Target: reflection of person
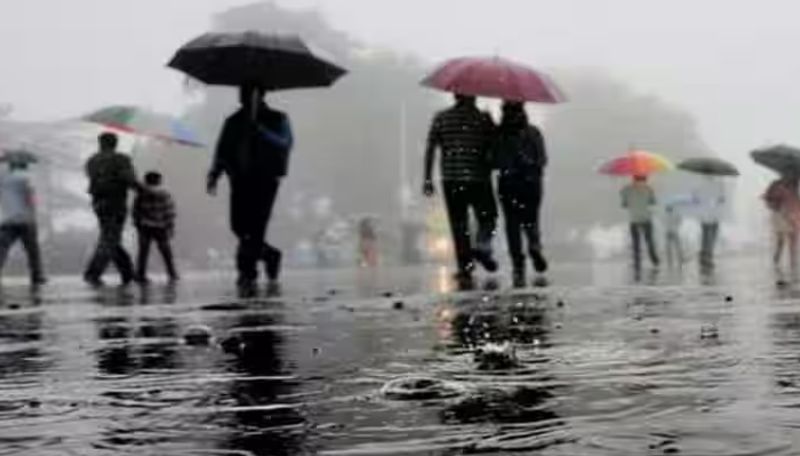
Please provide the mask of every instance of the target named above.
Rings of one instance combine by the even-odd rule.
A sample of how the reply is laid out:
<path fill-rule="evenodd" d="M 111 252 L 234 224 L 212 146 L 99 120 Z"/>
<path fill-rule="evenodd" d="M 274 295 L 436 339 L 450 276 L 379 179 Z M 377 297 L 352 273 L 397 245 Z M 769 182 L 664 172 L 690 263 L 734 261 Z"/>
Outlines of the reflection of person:
<path fill-rule="evenodd" d="M 175 267 L 170 240 L 173 236 L 176 213 L 174 203 L 170 193 L 161 187 L 162 177 L 160 173 L 150 171 L 144 176 L 145 186 L 138 194 L 134 201 L 133 210 L 134 225 L 137 229 L 139 244 L 139 248 L 136 271 L 136 280 L 142 283 L 147 283 L 147 264 L 151 243 L 155 242 L 162 256 L 170 282 L 178 280 L 178 275 Z"/>
<path fill-rule="evenodd" d="M 44 276 L 38 239 L 34 189 L 26 172 L 28 162 L 22 160 L 16 161 L 12 159 L 9 163 L 9 173 L 0 179 L 0 203 L 3 219 L 0 225 L 0 272 L 3 269 L 9 250 L 18 239 L 27 253 L 31 284 L 36 285 L 44 284 L 46 280 Z"/>
<path fill-rule="evenodd" d="M 768 188 L 763 197 L 767 206 L 771 213 L 771 220 L 773 232 L 775 239 L 775 248 L 773 260 L 775 265 L 779 267 L 784 247 L 788 245 L 791 271 L 797 271 L 797 246 L 798 228 L 800 224 L 800 198 L 798 194 L 798 186 L 800 182 L 800 176 L 785 175 L 774 181 Z"/>
<path fill-rule="evenodd" d="M 685 260 L 683 252 L 680 229 L 684 219 L 675 204 L 669 204 L 665 206 L 664 223 L 667 265 L 671 268 L 676 262 L 680 266 Z"/>
<path fill-rule="evenodd" d="M 705 181 L 694 193 L 694 197 L 698 207 L 702 233 L 701 240 L 700 261 L 702 265 L 707 266 L 713 265 L 714 257 L 714 248 L 718 237 L 719 227 L 719 223 L 723 206 L 725 202 L 724 189 L 722 183 L 717 179 L 708 175 Z"/>
<path fill-rule="evenodd" d="M 359 241 L 360 265 L 363 267 L 373 267 L 377 266 L 378 259 L 377 256 L 377 235 L 373 221 L 368 217 L 364 217 L 359 223 L 358 231 Z"/>
<path fill-rule="evenodd" d="M 548 265 L 542 253 L 539 222 L 539 213 L 543 195 L 543 173 L 547 162 L 547 158 L 544 140 L 540 131 L 536 126 L 530 125 L 522 103 L 516 102 L 505 102 L 503 106 L 503 116 L 498 131 L 494 149 L 494 160 L 499 172 L 498 191 L 504 215 L 507 240 L 513 267 L 513 278 L 514 286 L 525 286 L 525 257 L 522 246 L 522 233 L 527 239 L 527 245 L 535 270 L 540 273 L 546 271 Z"/>
<path fill-rule="evenodd" d="M 208 175 L 207 189 L 210 194 L 215 194 L 218 178 L 225 173 L 231 187 L 230 214 L 231 227 L 239 242 L 237 254 L 238 285 L 248 288 L 254 286 L 258 276 L 257 265 L 262 259 L 266 264 L 266 273 L 271 282 L 278 279 L 282 255 L 280 251 L 266 242 L 265 238 L 281 179 L 287 174 L 290 151 L 293 145 L 292 132 L 288 118 L 283 112 L 271 108 L 263 101 L 264 91 L 261 87 L 241 87 L 240 94 L 241 108 L 227 119 L 221 133 L 212 165 Z"/>
<path fill-rule="evenodd" d="M 442 188 L 447 209 L 456 252 L 458 268 L 457 278 L 461 285 L 469 285 L 472 281 L 473 261 L 479 261 L 488 271 L 495 271 L 498 265 L 493 258 L 491 242 L 496 226 L 497 210 L 490 174 L 489 146 L 494 127 L 491 117 L 477 108 L 474 96 L 456 95 L 455 106 L 436 114 L 429 132 L 424 165 L 425 179 L 423 191 L 426 196 L 433 196 L 435 189 L 433 178 L 433 165 L 437 148 L 441 148 L 441 172 Z M 478 227 L 475 246 L 472 245 L 469 218 L 471 208 L 478 221 Z"/>
<path fill-rule="evenodd" d="M 630 221 L 630 229 L 634 262 L 634 267 L 639 268 L 641 264 L 641 238 L 643 237 L 647 245 L 649 256 L 652 264 L 658 267 L 659 261 L 654 239 L 652 219 L 652 208 L 656 203 L 655 193 L 648 183 L 646 176 L 634 176 L 633 181 L 624 187 L 621 192 L 622 206 L 628 210 Z"/>
<path fill-rule="evenodd" d="M 99 136 L 99 151 L 90 158 L 86 164 L 86 173 L 90 181 L 89 192 L 92 198 L 92 205 L 99 222 L 100 234 L 96 250 L 84 274 L 84 280 L 91 285 L 98 286 L 102 284 L 101 277 L 110 261 L 114 263 L 120 274 L 123 284 L 129 284 L 133 279 L 134 274 L 132 260 L 122 245 L 122 236 L 127 215 L 128 191 L 139 188 L 132 163 L 129 157 L 116 151 L 118 139 L 115 134 L 106 132 Z"/>

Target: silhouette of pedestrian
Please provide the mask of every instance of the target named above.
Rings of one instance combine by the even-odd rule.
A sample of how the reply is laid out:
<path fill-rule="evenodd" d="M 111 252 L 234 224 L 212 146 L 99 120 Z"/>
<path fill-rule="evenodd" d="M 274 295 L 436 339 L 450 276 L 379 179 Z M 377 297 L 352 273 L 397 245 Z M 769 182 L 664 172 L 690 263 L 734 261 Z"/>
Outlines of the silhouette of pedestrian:
<path fill-rule="evenodd" d="M 288 117 L 283 112 L 270 108 L 263 99 L 265 92 L 263 88 L 255 86 L 242 86 L 240 90 L 241 108 L 227 119 L 222 130 L 207 181 L 207 192 L 215 196 L 218 180 L 224 173 L 227 177 L 231 188 L 230 205 L 230 221 L 232 230 L 239 242 L 236 261 L 239 274 L 237 284 L 243 288 L 253 288 L 258 277 L 258 261 L 264 261 L 267 276 L 272 284 L 279 279 L 282 255 L 280 251 L 266 242 L 265 237 L 281 181 L 287 173 L 290 153 L 293 143 L 292 131 Z"/>

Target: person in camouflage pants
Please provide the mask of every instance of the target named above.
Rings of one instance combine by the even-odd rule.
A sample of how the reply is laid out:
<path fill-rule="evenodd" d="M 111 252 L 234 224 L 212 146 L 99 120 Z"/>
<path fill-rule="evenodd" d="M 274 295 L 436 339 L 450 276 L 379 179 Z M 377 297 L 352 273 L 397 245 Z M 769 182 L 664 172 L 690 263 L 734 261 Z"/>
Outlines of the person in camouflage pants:
<path fill-rule="evenodd" d="M 97 286 L 102 285 L 102 276 L 109 263 L 113 262 L 120 274 L 123 285 L 130 283 L 134 277 L 133 262 L 121 243 L 128 210 L 127 202 L 129 191 L 139 189 L 140 185 L 136 179 L 134 167 L 129 157 L 116 151 L 118 139 L 115 134 L 106 132 L 99 136 L 99 151 L 90 158 L 86 164 L 86 173 L 90 182 L 89 192 L 92 198 L 92 206 L 98 220 L 100 232 L 97 246 L 84 274 L 84 279 L 87 283 Z"/>

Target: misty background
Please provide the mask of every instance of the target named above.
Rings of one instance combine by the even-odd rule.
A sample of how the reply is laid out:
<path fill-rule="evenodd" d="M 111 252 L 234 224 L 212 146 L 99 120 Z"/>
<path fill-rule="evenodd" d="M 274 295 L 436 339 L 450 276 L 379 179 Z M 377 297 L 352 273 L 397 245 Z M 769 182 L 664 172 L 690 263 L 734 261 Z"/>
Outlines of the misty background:
<path fill-rule="evenodd" d="M 436 111 L 449 105 L 449 96 L 421 88 L 417 82 L 441 59 L 463 55 L 499 54 L 550 72 L 569 97 L 569 104 L 529 107 L 533 120 L 543 128 L 551 157 L 543 215 L 546 243 L 558 258 L 584 258 L 620 254 L 624 246 L 625 213 L 619 208 L 618 191 L 623 182 L 595 174 L 599 163 L 634 146 L 661 153 L 676 161 L 688 156 L 715 155 L 737 163 L 743 176 L 729 185 L 731 202 L 723 232 L 725 250 L 739 253 L 763 246 L 768 230 L 759 197 L 772 176 L 749 161 L 749 150 L 777 142 L 800 143 L 800 133 L 795 125 L 800 96 L 793 86 L 800 76 L 800 63 L 789 54 L 789 44 L 800 36 L 793 19 L 800 8 L 790 1 L 742 2 L 736 6 L 722 0 L 661 2 L 628 0 L 547 2 L 535 0 L 378 2 L 366 0 L 274 1 L 193 0 L 189 2 L 143 0 L 138 2 L 17 0 L 0 3 L 0 52 L 4 57 L 0 95 L 0 146 L 32 148 L 45 159 L 36 170 L 42 196 L 42 236 L 51 269 L 74 273 L 92 248 L 95 236 L 81 166 L 93 151 L 98 128 L 76 120 L 81 115 L 110 104 L 132 104 L 181 116 L 210 146 L 204 151 L 126 137 L 122 148 L 132 151 L 139 171 L 160 168 L 180 207 L 175 250 L 182 262 L 198 268 L 225 264 L 234 243 L 228 229 L 226 195 L 211 200 L 204 192 L 205 174 L 222 120 L 237 107 L 233 89 L 205 88 L 164 67 L 177 47 L 204 31 L 256 30 L 297 33 L 324 50 L 351 72 L 331 89 L 270 94 L 268 101 L 291 115 L 297 141 L 288 178 L 284 181 L 269 236 L 287 251 L 297 266 L 312 262 L 315 246 L 325 245 L 343 255 L 354 254 L 351 222 L 366 214 L 376 215 L 386 262 L 397 262 L 403 241 L 402 225 L 426 223 L 439 202 L 420 199 L 422 154 L 429 121 Z M 662 196 L 690 191 L 699 178 L 678 171 L 653 179 Z M 687 235 L 698 237 L 694 225 L 686 225 Z M 483 100 L 483 107 L 496 111 L 496 103 Z"/>

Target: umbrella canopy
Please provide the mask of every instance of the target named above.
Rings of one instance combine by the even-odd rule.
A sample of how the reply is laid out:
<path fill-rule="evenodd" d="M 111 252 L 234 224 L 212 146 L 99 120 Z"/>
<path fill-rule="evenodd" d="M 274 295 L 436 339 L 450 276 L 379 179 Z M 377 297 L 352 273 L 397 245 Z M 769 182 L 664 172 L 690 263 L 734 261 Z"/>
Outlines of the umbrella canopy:
<path fill-rule="evenodd" d="M 213 85 L 240 86 L 256 84 L 268 91 L 329 86 L 345 74 L 345 70 L 317 55 L 298 36 L 270 35 L 251 31 L 242 33 L 208 33 L 200 36 L 180 48 L 167 65 L 205 83 Z"/>
<path fill-rule="evenodd" d="M 654 153 L 641 150 L 633 150 L 622 156 L 611 160 L 602 165 L 599 170 L 600 173 L 615 176 L 646 176 L 658 172 L 670 170 L 674 168 L 671 162 L 663 156 Z"/>
<path fill-rule="evenodd" d="M 678 168 L 686 171 L 701 174 L 715 176 L 739 176 L 740 174 L 737 168 L 732 164 L 722 159 L 709 157 L 699 157 L 682 160 L 677 166 Z"/>
<path fill-rule="evenodd" d="M 150 137 L 165 141 L 193 147 L 204 147 L 191 129 L 179 120 L 172 117 L 133 106 L 111 106 L 99 110 L 82 117 L 82 120 L 94 123 L 113 130 Z"/>
<path fill-rule="evenodd" d="M 0 157 L 0 162 L 15 163 L 21 163 L 25 164 L 36 163 L 39 161 L 36 155 L 28 150 L 20 149 L 12 149 L 8 150 L 4 150 Z"/>
<path fill-rule="evenodd" d="M 444 91 L 467 95 L 491 97 L 515 101 L 547 103 L 560 103 L 566 101 L 566 97 L 548 75 L 521 64 L 498 57 L 465 57 L 446 61 L 422 81 L 422 85 Z"/>
<path fill-rule="evenodd" d="M 751 156 L 755 162 L 773 170 L 781 174 L 800 175 L 800 149 L 791 146 L 783 145 L 779 145 L 751 152 Z"/>

